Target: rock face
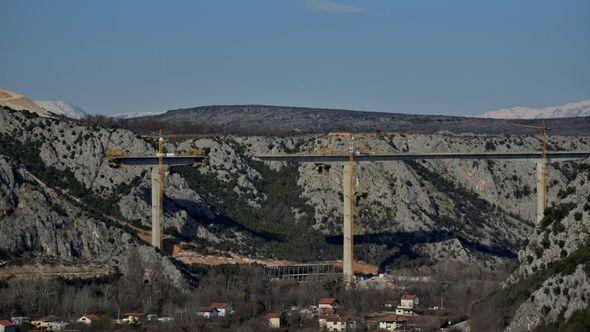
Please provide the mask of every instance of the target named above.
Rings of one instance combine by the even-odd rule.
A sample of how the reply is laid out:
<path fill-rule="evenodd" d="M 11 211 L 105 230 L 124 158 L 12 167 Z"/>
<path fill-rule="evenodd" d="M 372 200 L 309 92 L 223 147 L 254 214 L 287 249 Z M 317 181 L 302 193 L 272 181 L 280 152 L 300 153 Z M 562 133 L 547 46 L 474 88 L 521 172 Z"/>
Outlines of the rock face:
<path fill-rule="evenodd" d="M 589 305 L 588 301 L 590 294 L 590 275 L 584 269 L 588 270 L 587 264 L 581 264 L 576 267 L 574 274 L 561 274 L 555 275 L 544 281 L 541 287 L 532 293 L 531 297 L 521 304 L 516 313 L 515 318 L 507 328 L 506 332 L 530 331 L 537 327 L 537 326 L 560 320 L 569 320 L 576 311 L 587 309 Z"/>
<path fill-rule="evenodd" d="M 46 186 L 26 170 L 20 167 L 11 165 L 6 156 L 0 155 L 0 205 L 3 211 L 0 221 L 0 247 L 4 257 L 17 257 L 24 252 L 33 252 L 45 262 L 49 261 L 55 264 L 88 264 L 125 273 L 130 250 L 135 247 L 140 260 L 145 264 L 160 264 L 168 277 L 177 287 L 185 288 L 189 286 L 189 279 L 172 264 L 169 259 L 156 252 L 153 248 L 141 244 L 134 236 L 111 224 L 96 220 L 54 190 Z M 24 263 L 35 263 L 29 260 Z"/>
<path fill-rule="evenodd" d="M 518 308 L 507 331 L 530 331 L 538 326 L 557 321 L 566 321 L 578 310 L 588 310 L 590 295 L 590 189 L 588 185 L 590 181 L 590 167 L 587 161 L 567 163 L 559 166 L 564 184 L 546 212 L 545 217 L 528 237 L 526 245 L 518 254 L 520 264 L 517 270 L 508 281 L 509 285 L 524 280 L 533 280 L 541 278 L 542 284 L 534 283 L 536 288 L 529 290 L 531 294 Z"/>
<path fill-rule="evenodd" d="M 384 269 L 404 258 L 434 262 L 447 259 L 494 268 L 498 263 L 518 257 L 522 264 L 515 278 L 525 277 L 541 265 L 568 255 L 587 240 L 588 214 L 580 203 L 561 221 L 572 233 L 551 232 L 546 252 L 537 255 L 535 245 L 546 237 L 533 224 L 535 209 L 535 163 L 531 161 L 417 161 L 410 163 L 395 162 L 358 165 L 355 170 L 357 191 L 369 193 L 366 200 L 358 202 L 355 226 L 355 258 L 380 265 Z M 106 149 L 120 148 L 135 156 L 155 154 L 153 142 L 139 137 L 127 130 L 90 126 L 78 122 L 31 116 L 20 112 L 0 110 L 0 141 L 5 161 L 0 167 L 0 226 L 7 231 L 0 233 L 0 250 L 14 254 L 32 251 L 64 261 L 77 262 L 91 258 L 106 264 L 114 257 L 113 264 L 122 268 L 125 255 L 121 248 L 136 245 L 147 258 L 170 264 L 170 271 L 182 285 L 181 274 L 165 257 L 136 242 L 133 232 L 109 224 L 100 217 L 112 216 L 139 227 L 149 227 L 150 182 L 148 170 L 135 167 L 109 168 L 103 157 Z M 237 251 L 245 255 L 305 260 L 320 259 L 338 259 L 340 254 L 342 207 L 341 165 L 333 165 L 328 173 L 319 174 L 313 163 L 291 166 L 275 162 L 265 164 L 251 160 L 249 156 L 259 153 L 317 152 L 325 147 L 345 152 L 347 141 L 336 137 L 309 134 L 288 137 L 226 136 L 171 141 L 166 144 L 167 152 L 179 152 L 197 148 L 207 149 L 209 158 L 207 168 L 171 168 L 165 184 L 165 227 L 169 234 L 212 247 Z M 363 138 L 355 142 L 359 148 L 379 152 L 484 151 L 519 151 L 538 150 L 540 142 L 536 137 L 438 133 Z M 579 202 L 588 196 L 590 181 L 581 175 L 572 179 L 571 165 L 556 164 L 549 167 L 548 202 Z M 590 150 L 590 139 L 583 137 L 552 136 L 549 144 L 552 150 Z M 59 202 L 28 175 L 34 173 L 50 187 L 62 190 L 63 196 L 79 200 L 79 205 Z M 567 192 L 567 186 L 578 188 L 575 192 Z M 519 252 L 527 238 L 528 246 Z M 22 165 L 11 165 L 17 159 Z"/>

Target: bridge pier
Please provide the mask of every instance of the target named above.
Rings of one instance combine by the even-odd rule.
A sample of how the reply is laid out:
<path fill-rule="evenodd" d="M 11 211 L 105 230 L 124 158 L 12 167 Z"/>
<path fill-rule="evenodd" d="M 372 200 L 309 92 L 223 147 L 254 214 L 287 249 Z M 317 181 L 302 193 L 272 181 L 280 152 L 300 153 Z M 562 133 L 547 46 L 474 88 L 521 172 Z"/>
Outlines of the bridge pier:
<path fill-rule="evenodd" d="M 543 218 L 546 205 L 546 185 L 545 181 L 546 173 L 546 168 L 547 166 L 543 159 L 539 159 L 536 163 L 536 176 L 537 192 L 536 199 L 537 197 L 536 206 L 536 222 L 538 225 Z"/>
<path fill-rule="evenodd" d="M 353 171 L 346 163 L 343 167 L 343 212 L 343 280 L 346 287 L 350 287 L 354 281 L 354 277 L 352 265 L 353 259 L 353 213 L 352 198 L 354 194 L 353 183 Z"/>
<path fill-rule="evenodd" d="M 151 245 L 162 250 L 163 246 L 162 242 L 163 236 L 163 225 L 164 221 L 163 202 L 163 188 L 162 186 L 163 174 L 160 174 L 160 170 L 159 167 L 152 167 L 151 172 L 151 186 L 152 206 L 151 208 L 152 212 Z"/>

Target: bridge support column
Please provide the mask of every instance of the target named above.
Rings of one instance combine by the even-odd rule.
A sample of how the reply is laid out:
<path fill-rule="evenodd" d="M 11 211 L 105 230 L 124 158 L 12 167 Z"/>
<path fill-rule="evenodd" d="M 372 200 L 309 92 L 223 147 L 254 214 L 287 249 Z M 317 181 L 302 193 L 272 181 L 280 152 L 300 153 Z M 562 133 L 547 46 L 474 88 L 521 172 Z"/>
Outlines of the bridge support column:
<path fill-rule="evenodd" d="M 536 210 L 536 222 L 537 224 L 543 219 L 546 206 L 546 185 L 545 180 L 546 174 L 546 165 L 542 159 L 538 160 L 537 159 L 536 168 L 537 195 Z"/>
<path fill-rule="evenodd" d="M 155 166 L 157 167 L 152 167 L 151 174 L 151 180 L 152 212 L 151 245 L 159 249 L 163 249 L 162 245 L 163 227 L 164 218 L 163 207 L 162 186 L 159 167 Z"/>
<path fill-rule="evenodd" d="M 353 284 L 354 277 L 352 263 L 353 265 L 353 212 L 352 199 L 354 194 L 353 191 L 353 175 L 348 164 L 345 164 L 343 168 L 343 207 L 344 205 L 343 214 L 343 279 L 345 287 L 349 287 Z"/>

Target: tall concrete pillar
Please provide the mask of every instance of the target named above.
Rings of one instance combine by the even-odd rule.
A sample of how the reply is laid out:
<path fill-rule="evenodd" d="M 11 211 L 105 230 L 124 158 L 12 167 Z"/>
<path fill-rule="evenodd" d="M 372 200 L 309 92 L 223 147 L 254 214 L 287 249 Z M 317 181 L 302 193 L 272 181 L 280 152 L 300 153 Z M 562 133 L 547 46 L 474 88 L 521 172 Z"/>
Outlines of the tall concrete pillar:
<path fill-rule="evenodd" d="M 537 224 L 543 219 L 544 215 L 544 211 L 546 207 L 546 185 L 544 180 L 546 175 L 546 166 L 543 159 L 537 160 L 536 167 L 537 194 L 536 211 L 537 211 L 536 216 L 536 222 Z"/>
<path fill-rule="evenodd" d="M 343 168 L 343 207 L 344 205 L 343 214 L 343 281 L 347 287 L 351 285 L 354 279 L 353 269 L 352 265 L 353 261 L 353 195 L 354 197 L 353 188 L 353 175 L 348 164 L 345 164 Z"/>
<path fill-rule="evenodd" d="M 162 190 L 161 185 L 162 185 L 159 167 L 152 167 L 151 176 L 152 207 L 152 228 L 151 232 L 152 240 L 152 246 L 162 249 L 162 234 L 164 218 L 163 209 L 163 197 L 161 197 Z"/>

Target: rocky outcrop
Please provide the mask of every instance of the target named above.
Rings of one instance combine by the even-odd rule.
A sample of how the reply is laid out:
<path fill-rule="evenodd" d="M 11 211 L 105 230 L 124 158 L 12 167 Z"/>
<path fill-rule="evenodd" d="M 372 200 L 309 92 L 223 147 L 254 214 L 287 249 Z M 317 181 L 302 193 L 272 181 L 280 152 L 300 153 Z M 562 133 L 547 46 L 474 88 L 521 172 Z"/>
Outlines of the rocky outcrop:
<path fill-rule="evenodd" d="M 63 264 L 87 264 L 125 273 L 130 252 L 139 252 L 138 259 L 146 265 L 159 263 L 174 285 L 186 289 L 190 284 L 189 278 L 175 267 L 167 257 L 142 243 L 135 237 L 107 219 L 95 220 L 62 193 L 50 188 L 22 167 L 11 165 L 6 156 L 0 155 L 0 205 L 9 208 L 9 212 L 0 219 L 0 249 L 9 263 L 20 260 L 21 254 L 31 252 L 40 258 L 40 263 Z M 28 260 L 24 263 L 30 264 L 34 262 Z"/>
<path fill-rule="evenodd" d="M 534 283 L 535 289 L 529 289 L 531 294 L 519 306 L 507 331 L 530 331 L 538 326 L 559 321 L 567 321 L 576 311 L 588 309 L 590 296 L 590 189 L 588 185 L 590 178 L 590 167 L 587 161 L 566 163 L 558 166 L 565 183 L 558 190 L 555 200 L 546 211 L 545 217 L 528 237 L 526 246 L 518 254 L 520 264 L 516 272 L 509 278 L 507 286 L 522 281 L 542 278 L 542 284 Z"/>
<path fill-rule="evenodd" d="M 514 319 L 506 329 L 507 332 L 531 331 L 538 326 L 553 322 L 560 320 L 568 320 L 576 312 L 588 308 L 588 301 L 590 298 L 590 274 L 583 269 L 589 270 L 585 264 L 579 264 L 574 273 L 566 275 L 560 274 L 555 275 L 544 281 L 541 287 L 532 293 L 532 295 L 520 306 L 515 314 Z"/>

